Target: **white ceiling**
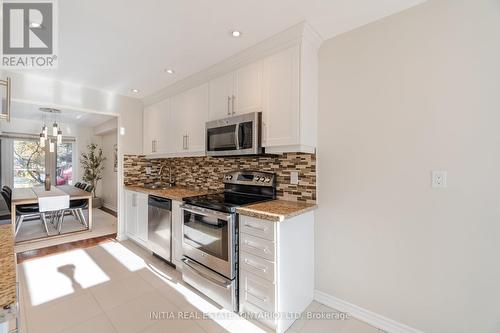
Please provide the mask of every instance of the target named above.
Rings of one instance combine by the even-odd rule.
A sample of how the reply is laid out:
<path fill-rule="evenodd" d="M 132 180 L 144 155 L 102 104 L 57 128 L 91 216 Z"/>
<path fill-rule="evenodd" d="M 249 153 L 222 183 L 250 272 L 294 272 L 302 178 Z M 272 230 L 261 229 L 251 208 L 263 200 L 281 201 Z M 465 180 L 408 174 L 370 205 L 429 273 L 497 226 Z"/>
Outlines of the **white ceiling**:
<path fill-rule="evenodd" d="M 326 39 L 418 4 L 425 0 L 211 0 L 84 0 L 59 0 L 59 69 L 49 71 L 39 71 L 37 74 L 98 89 L 141 98 L 149 95 L 179 80 L 204 69 L 289 27 L 305 20 Z M 229 36 L 232 29 L 242 30 L 243 36 L 237 39 Z M 167 68 L 173 68 L 177 72 L 172 76 L 163 71 Z M 141 89 L 139 94 L 130 93 L 132 88 Z"/>
<path fill-rule="evenodd" d="M 22 119 L 33 120 L 42 122 L 45 118 L 48 124 L 53 120 L 64 124 L 88 127 L 95 127 L 116 117 L 93 113 L 79 111 L 71 109 L 60 109 L 61 113 L 55 116 L 39 111 L 39 109 L 42 105 L 13 101 L 11 107 L 12 113 L 12 117 Z M 42 106 L 46 108 L 46 105 Z"/>

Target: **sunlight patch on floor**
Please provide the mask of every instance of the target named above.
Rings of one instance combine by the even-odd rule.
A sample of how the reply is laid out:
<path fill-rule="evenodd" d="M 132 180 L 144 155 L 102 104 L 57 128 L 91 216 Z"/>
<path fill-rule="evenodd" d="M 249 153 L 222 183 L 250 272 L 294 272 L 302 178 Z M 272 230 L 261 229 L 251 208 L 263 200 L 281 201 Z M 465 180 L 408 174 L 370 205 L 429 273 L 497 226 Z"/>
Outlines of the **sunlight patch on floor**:
<path fill-rule="evenodd" d="M 105 273 L 84 250 L 75 250 L 24 262 L 22 265 L 31 301 L 31 305 L 36 306 L 71 294 L 79 290 L 88 288 L 110 280 L 110 278 Z"/>
<path fill-rule="evenodd" d="M 146 268 L 147 264 L 144 259 L 137 255 L 133 252 L 124 246 L 117 242 L 108 242 L 100 245 L 98 245 L 108 253 L 121 264 L 129 270 L 133 272 Z"/>

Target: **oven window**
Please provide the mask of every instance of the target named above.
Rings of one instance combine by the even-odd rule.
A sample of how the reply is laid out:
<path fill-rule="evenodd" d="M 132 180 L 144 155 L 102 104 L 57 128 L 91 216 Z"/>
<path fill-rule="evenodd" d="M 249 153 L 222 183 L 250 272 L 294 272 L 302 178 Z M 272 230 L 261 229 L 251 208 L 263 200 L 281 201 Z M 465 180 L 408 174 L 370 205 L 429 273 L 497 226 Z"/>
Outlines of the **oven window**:
<path fill-rule="evenodd" d="M 230 125 L 209 129 L 207 131 L 207 147 L 208 151 L 237 150 L 236 143 L 236 136 L 235 138 L 236 125 Z"/>
<path fill-rule="evenodd" d="M 200 215 L 184 210 L 184 242 L 206 253 L 226 261 L 228 261 L 228 226 L 227 221 L 218 219 L 215 217 L 211 217 Z"/>

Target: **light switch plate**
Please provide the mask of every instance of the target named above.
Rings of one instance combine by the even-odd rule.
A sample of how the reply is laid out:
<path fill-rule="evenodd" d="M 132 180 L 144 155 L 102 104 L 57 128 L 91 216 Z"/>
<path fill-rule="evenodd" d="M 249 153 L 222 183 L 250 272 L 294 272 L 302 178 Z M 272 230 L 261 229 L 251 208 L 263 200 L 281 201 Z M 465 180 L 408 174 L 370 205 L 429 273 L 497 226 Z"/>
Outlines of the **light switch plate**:
<path fill-rule="evenodd" d="M 433 170 L 432 173 L 432 188 L 446 188 L 447 186 L 447 172 L 442 170 Z"/>
<path fill-rule="evenodd" d="M 290 183 L 296 185 L 298 185 L 299 182 L 298 171 L 291 171 L 290 174 Z"/>

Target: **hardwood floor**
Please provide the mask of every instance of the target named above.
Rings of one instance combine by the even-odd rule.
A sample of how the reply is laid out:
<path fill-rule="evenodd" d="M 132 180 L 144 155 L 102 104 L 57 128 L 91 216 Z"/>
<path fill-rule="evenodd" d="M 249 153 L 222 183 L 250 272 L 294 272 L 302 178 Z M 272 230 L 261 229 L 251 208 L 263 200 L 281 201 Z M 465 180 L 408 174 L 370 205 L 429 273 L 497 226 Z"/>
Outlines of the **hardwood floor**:
<path fill-rule="evenodd" d="M 78 241 L 62 244 L 56 245 L 44 248 L 22 252 L 17 254 L 17 263 L 19 264 L 25 261 L 57 253 L 68 251 L 75 249 L 86 248 L 101 244 L 106 242 L 115 241 L 116 233 L 108 235 Z"/>

